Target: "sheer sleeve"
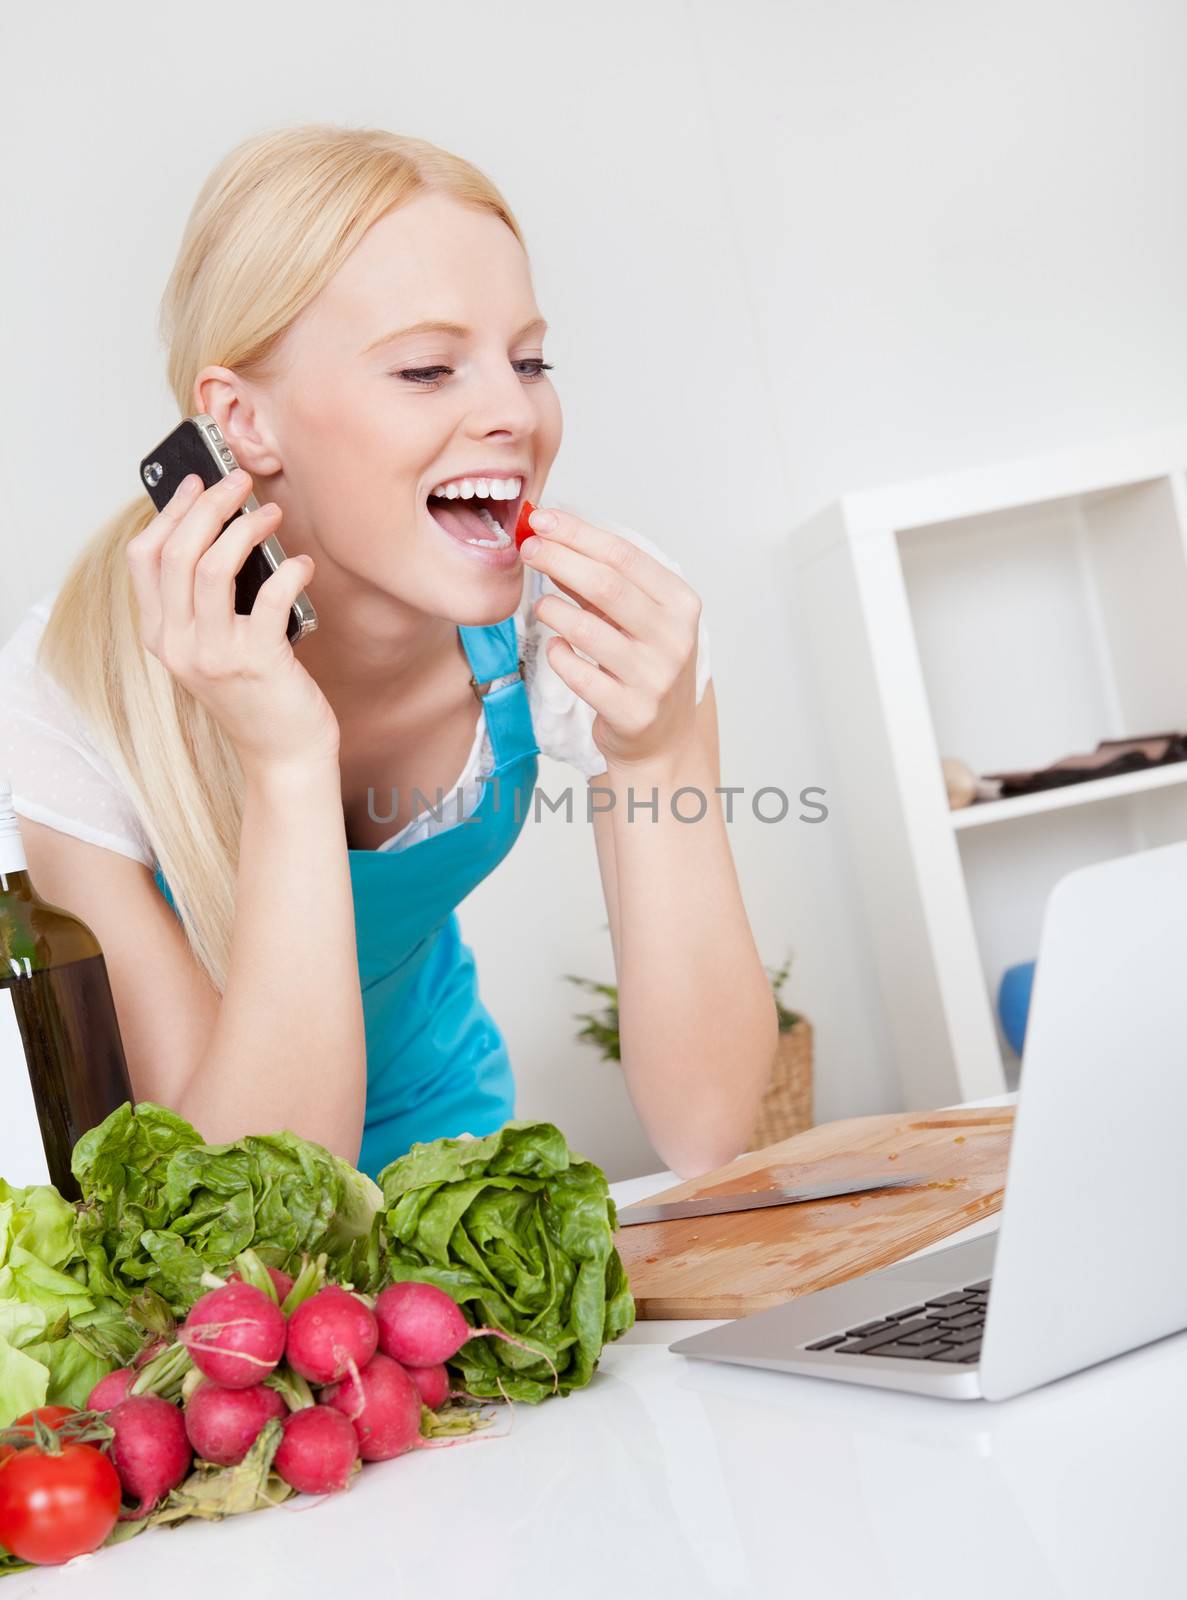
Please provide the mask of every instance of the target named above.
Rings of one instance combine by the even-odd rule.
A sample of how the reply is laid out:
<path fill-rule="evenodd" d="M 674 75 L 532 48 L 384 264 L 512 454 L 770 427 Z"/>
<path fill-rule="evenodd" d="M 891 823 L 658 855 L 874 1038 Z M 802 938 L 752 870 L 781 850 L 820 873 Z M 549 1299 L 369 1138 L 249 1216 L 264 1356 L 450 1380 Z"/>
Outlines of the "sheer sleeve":
<path fill-rule="evenodd" d="M 560 678 L 549 662 L 544 642 L 557 631 L 530 616 L 535 600 L 534 578 L 540 578 L 540 592 L 557 594 L 569 604 L 574 603 L 543 574 L 529 573 L 523 604 L 517 618 L 524 658 L 524 672 L 535 735 L 542 753 L 576 767 L 587 779 L 606 771 L 606 761 L 593 740 L 592 726 L 597 712 Z M 684 574 L 678 563 L 644 534 L 601 517 L 598 525 L 636 544 L 682 578 Z M 703 606 L 699 623 L 695 691 L 698 704 L 702 700 L 711 671 L 708 633 Z"/>
<path fill-rule="evenodd" d="M 36 661 L 36 648 L 53 603 L 52 594 L 35 601 L 0 651 L 0 771 L 12 782 L 14 811 L 32 820 L 152 866 L 155 860 L 134 808 L 113 771 L 88 738 L 84 723 L 72 701 Z"/>

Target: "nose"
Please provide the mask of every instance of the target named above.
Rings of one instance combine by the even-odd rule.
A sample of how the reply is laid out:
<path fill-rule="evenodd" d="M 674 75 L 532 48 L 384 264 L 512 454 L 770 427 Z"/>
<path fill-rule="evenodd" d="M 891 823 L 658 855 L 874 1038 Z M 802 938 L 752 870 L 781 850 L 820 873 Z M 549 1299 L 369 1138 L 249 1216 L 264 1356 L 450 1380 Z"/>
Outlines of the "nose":
<path fill-rule="evenodd" d="M 503 433 L 518 437 L 530 433 L 536 422 L 536 412 L 527 386 L 508 361 L 504 358 L 493 361 L 489 369 L 484 369 L 476 381 L 477 398 L 472 412 L 472 430 L 477 438 Z"/>

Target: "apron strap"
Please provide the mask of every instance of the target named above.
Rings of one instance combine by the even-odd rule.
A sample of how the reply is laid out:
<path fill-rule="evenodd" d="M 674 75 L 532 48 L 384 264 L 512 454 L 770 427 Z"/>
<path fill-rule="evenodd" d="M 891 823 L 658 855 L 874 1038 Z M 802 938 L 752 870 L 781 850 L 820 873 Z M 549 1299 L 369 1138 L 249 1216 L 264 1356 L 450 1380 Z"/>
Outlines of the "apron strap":
<path fill-rule="evenodd" d="M 479 699 L 487 692 L 483 686 L 501 676 L 513 674 L 520 670 L 516 647 L 515 619 L 513 614 L 501 622 L 485 626 L 458 625 L 458 632 L 472 669 L 471 682 Z"/>
<path fill-rule="evenodd" d="M 483 708 L 494 756 L 494 773 L 498 773 L 527 756 L 540 753 L 534 734 L 523 673 L 523 660 L 518 655 L 514 614 L 498 623 L 485 626 L 458 625 L 458 631 L 472 669 L 471 684 Z"/>

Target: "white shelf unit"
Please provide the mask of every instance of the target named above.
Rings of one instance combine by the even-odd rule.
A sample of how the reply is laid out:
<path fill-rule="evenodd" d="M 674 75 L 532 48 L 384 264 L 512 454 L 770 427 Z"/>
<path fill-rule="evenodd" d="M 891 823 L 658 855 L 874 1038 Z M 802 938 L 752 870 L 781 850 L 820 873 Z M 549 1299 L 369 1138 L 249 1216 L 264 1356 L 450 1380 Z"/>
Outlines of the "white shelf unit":
<path fill-rule="evenodd" d="M 839 785 L 826 798 L 846 841 L 863 898 L 901 1085 L 908 1106 L 934 1106 L 1017 1088 L 1020 1066 L 996 1022 L 996 994 L 1005 968 L 1036 956 L 1045 900 L 1059 877 L 1080 865 L 1187 838 L 1187 762 L 950 811 L 940 761 L 961 758 L 977 773 L 1039 767 L 1107 740 L 1187 728 L 1187 427 L 1040 459 L 844 496 L 796 529 L 789 546 L 789 581 L 795 628 L 806 643 Z"/>

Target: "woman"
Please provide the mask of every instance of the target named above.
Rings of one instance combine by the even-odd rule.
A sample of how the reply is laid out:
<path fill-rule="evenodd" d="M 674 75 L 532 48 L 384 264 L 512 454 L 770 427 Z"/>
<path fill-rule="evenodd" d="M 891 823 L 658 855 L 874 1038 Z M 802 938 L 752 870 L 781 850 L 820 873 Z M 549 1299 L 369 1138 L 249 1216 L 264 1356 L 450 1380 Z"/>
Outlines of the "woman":
<path fill-rule="evenodd" d="M 215 1142 L 285 1125 L 375 1172 L 416 1140 L 493 1130 L 514 1114 L 514 1084 L 503 1038 L 480 1000 L 471 952 L 460 939 L 454 907 L 511 849 L 529 809 L 541 750 L 577 764 L 598 793 L 593 828 L 619 980 L 622 1064 L 634 1103 L 657 1152 L 682 1176 L 710 1169 L 744 1149 L 774 1052 L 776 1011 L 742 904 L 720 809 L 716 720 L 698 597 L 654 545 L 559 512 L 536 516 L 521 558 L 505 540 L 524 496 L 538 504 L 563 431 L 522 235 L 496 188 L 470 164 L 426 142 L 381 131 L 314 125 L 268 132 L 241 143 L 209 176 L 191 214 L 163 304 L 171 386 L 182 414 L 212 414 L 244 471 L 205 491 L 195 476 L 159 515 L 144 495 L 121 510 L 86 547 L 50 604 L 34 606 L 0 660 L 0 768 L 10 772 L 34 882 L 92 926 L 106 953 L 135 1095 L 171 1105 Z M 234 575 L 253 544 L 276 532 L 290 557 L 262 587 L 250 617 L 233 611 Z M 291 600 L 305 586 L 319 613 L 319 628 L 291 648 L 284 629 Z M 705 793 L 710 809 L 694 826 L 672 814 L 670 794 L 684 785 Z M 261 508 L 217 532 L 253 489 Z M 524 564 L 540 575 L 536 605 L 524 599 Z M 434 801 L 461 792 L 452 820 Z M 466 498 L 488 494 L 483 520 Z"/>

